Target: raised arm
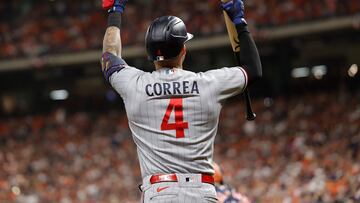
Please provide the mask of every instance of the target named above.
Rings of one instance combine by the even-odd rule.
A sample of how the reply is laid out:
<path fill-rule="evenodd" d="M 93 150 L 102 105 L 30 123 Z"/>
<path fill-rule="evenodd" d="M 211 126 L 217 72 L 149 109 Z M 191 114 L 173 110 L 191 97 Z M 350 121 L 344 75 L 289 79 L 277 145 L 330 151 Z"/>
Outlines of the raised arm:
<path fill-rule="evenodd" d="M 255 81 L 262 77 L 262 68 L 260 59 L 256 45 L 252 37 L 247 28 L 247 23 L 244 18 L 244 4 L 243 0 L 230 0 L 221 4 L 223 8 L 226 12 L 235 25 L 237 32 L 239 41 L 240 51 L 239 55 L 241 65 L 245 70 L 248 76 L 248 80 L 249 80 L 248 84 L 252 84 Z"/>
<path fill-rule="evenodd" d="M 107 52 L 119 57 L 121 57 L 121 50 L 122 50 L 120 34 L 121 22 L 121 15 L 124 11 L 124 10 L 127 0 L 103 0 L 102 2 L 102 6 L 104 10 L 108 11 L 109 15 L 108 16 L 108 27 L 105 34 L 103 41 L 103 53 Z"/>
<path fill-rule="evenodd" d="M 120 34 L 120 30 L 118 27 L 114 26 L 109 26 L 106 30 L 105 35 L 103 41 L 103 53 L 107 53 L 105 52 L 111 53 L 116 56 L 117 56 L 121 57 L 121 53 L 122 49 Z M 110 13 L 109 15 L 109 19 L 111 18 L 110 16 L 114 16 L 118 13 Z M 120 15 L 119 18 L 121 18 Z"/>
<path fill-rule="evenodd" d="M 126 62 L 121 58 L 121 52 L 122 50 L 120 34 L 121 20 L 121 16 L 124 11 L 125 5 L 128 0 L 103 0 L 102 5 L 103 9 L 109 13 L 108 18 L 108 25 L 103 41 L 103 52 L 101 62 L 102 71 L 106 80 L 110 83 L 110 77 L 112 74 L 121 70 L 126 66 Z"/>

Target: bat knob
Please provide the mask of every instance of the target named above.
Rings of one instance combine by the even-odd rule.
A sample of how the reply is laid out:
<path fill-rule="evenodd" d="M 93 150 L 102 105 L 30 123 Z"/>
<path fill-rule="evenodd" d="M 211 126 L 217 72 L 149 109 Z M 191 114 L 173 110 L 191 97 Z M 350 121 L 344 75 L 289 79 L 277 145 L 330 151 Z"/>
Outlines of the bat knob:
<path fill-rule="evenodd" d="M 256 114 L 254 113 L 247 115 L 246 118 L 248 121 L 252 121 L 256 119 Z"/>

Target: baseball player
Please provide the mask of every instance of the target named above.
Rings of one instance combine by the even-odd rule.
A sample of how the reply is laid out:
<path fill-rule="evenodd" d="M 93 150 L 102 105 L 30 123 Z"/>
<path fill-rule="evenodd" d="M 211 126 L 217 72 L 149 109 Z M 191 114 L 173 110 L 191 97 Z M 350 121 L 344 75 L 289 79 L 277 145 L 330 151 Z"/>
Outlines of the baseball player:
<path fill-rule="evenodd" d="M 222 173 L 221 169 L 217 163 L 213 162 L 214 172 L 214 179 L 216 191 L 217 193 L 218 203 L 250 203 L 250 200 L 245 196 L 237 192 L 236 191 L 235 189 L 228 185 L 224 184 Z"/>
<path fill-rule="evenodd" d="M 105 34 L 103 43 L 102 70 L 105 78 L 123 99 L 133 138 L 136 145 L 143 181 L 140 187 L 143 193 L 143 202 L 182 202 L 186 203 L 205 202 L 217 202 L 216 193 L 214 183 L 212 160 L 214 144 L 222 104 L 225 99 L 241 93 L 245 87 L 260 78 L 262 74 L 261 65 L 256 47 L 249 33 L 244 16 L 243 0 L 234 0 L 221 5 L 235 24 L 239 34 L 242 61 L 245 67 L 237 67 L 223 68 L 200 73 L 196 73 L 183 69 L 183 64 L 186 54 L 186 44 L 193 36 L 187 32 L 184 22 L 176 16 L 165 16 L 155 19 L 150 25 L 146 34 L 146 49 L 149 60 L 154 63 L 155 71 L 149 73 L 128 65 L 121 56 L 122 49 L 120 36 L 121 24 L 121 17 L 125 9 L 126 0 L 102 0 L 103 9 L 108 10 L 108 27 Z"/>

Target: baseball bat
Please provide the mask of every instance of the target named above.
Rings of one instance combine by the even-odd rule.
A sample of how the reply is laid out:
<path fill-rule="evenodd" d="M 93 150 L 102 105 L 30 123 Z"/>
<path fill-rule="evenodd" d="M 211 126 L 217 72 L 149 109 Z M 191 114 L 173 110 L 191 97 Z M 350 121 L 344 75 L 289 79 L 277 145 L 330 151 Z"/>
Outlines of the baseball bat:
<path fill-rule="evenodd" d="M 237 65 L 241 66 L 240 57 L 240 47 L 237 30 L 236 30 L 235 26 L 231 20 L 226 12 L 227 11 L 223 11 L 225 22 L 230 40 L 237 64 Z M 244 93 L 245 102 L 246 118 L 248 121 L 252 121 L 256 118 L 256 114 L 253 112 L 251 102 L 250 94 L 248 88 L 245 88 Z M 230 0 L 220 0 L 224 3 L 228 2 Z"/>

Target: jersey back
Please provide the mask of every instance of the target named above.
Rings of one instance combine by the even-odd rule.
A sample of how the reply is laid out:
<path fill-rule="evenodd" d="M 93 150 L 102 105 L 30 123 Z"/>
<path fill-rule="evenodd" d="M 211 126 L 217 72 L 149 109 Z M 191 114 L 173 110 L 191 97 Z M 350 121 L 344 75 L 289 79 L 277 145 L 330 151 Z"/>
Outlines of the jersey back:
<path fill-rule="evenodd" d="M 130 66 L 125 67 L 110 76 L 110 83 L 123 99 L 133 138 L 136 145 L 143 178 L 149 175 L 165 173 L 202 173 L 213 174 L 212 159 L 215 138 L 217 131 L 222 101 L 243 91 L 247 81 L 245 71 L 238 67 L 217 69 L 201 73 L 196 73 L 180 69 L 171 69 L 165 68 L 149 73 L 140 70 Z"/>

